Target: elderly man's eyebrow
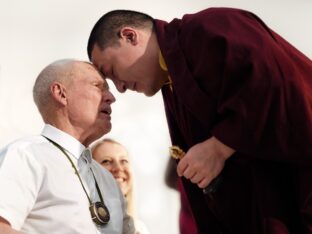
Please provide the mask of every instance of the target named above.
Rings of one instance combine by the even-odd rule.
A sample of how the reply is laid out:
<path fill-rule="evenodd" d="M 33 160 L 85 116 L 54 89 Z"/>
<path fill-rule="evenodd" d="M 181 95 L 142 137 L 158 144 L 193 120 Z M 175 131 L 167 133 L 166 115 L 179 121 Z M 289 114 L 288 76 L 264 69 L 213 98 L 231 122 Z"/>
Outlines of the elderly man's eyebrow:
<path fill-rule="evenodd" d="M 110 88 L 106 80 L 104 79 L 103 83 L 103 87 L 105 90 L 109 90 Z"/>

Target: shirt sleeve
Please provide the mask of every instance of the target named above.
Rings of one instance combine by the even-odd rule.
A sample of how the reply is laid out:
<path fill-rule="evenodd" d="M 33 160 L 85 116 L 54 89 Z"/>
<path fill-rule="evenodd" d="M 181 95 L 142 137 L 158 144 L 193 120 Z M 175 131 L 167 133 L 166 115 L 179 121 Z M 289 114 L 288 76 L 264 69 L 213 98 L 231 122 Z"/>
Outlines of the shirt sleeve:
<path fill-rule="evenodd" d="M 20 230 L 27 216 L 30 212 L 35 203 L 41 182 L 39 174 L 41 170 L 38 163 L 27 149 L 22 149 L 13 145 L 6 148 L 0 152 L 0 185 L 1 189 L 0 198 L 0 216 L 8 221 L 14 229 Z"/>

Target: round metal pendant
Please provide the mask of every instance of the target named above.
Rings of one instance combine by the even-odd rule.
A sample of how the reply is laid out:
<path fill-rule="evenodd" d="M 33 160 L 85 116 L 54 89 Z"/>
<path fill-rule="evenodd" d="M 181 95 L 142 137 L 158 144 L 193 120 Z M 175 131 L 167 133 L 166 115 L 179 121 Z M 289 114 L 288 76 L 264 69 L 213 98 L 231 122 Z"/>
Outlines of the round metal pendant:
<path fill-rule="evenodd" d="M 95 202 L 89 207 L 91 214 L 92 220 L 98 225 L 104 225 L 108 223 L 110 219 L 110 215 L 108 210 L 106 206 L 101 202 Z"/>

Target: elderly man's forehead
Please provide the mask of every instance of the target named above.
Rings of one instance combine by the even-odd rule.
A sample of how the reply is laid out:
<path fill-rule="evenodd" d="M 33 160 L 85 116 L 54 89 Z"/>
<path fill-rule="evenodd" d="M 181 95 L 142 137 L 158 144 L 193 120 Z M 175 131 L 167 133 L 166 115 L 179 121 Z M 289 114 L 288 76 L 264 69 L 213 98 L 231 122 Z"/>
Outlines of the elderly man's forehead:
<path fill-rule="evenodd" d="M 78 62 L 74 64 L 73 65 L 73 70 L 78 73 L 81 72 L 85 73 L 87 70 L 88 74 L 90 71 L 90 77 L 94 77 L 92 78 L 95 79 L 102 81 L 100 82 L 103 82 L 103 88 L 109 90 L 109 85 L 106 79 L 103 75 L 97 68 L 94 64 L 88 62 L 82 61 L 84 62 Z M 81 69 L 77 69 L 78 67 L 83 68 Z"/>
<path fill-rule="evenodd" d="M 103 75 L 94 64 L 88 62 L 84 62 L 85 65 L 89 66 L 89 69 L 91 69 L 95 71 L 104 79 L 104 76 Z"/>
<path fill-rule="evenodd" d="M 96 71 L 101 77 L 103 79 L 104 85 L 106 88 L 109 88 L 109 83 L 108 85 L 107 79 L 99 70 L 94 64 L 90 63 L 88 63 L 91 67 L 92 65 L 92 69 L 96 70 Z"/>

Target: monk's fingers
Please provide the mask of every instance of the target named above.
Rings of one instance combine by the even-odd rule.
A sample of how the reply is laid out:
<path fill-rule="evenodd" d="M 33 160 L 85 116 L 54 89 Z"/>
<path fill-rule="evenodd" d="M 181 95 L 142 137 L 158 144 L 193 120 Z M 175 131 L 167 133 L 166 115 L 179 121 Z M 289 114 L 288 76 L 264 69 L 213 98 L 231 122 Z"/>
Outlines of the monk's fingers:
<path fill-rule="evenodd" d="M 208 176 L 206 177 L 205 177 L 200 181 L 197 183 L 198 187 L 201 188 L 206 188 L 212 180 L 212 178 Z"/>
<path fill-rule="evenodd" d="M 196 174 L 196 170 L 195 172 L 194 169 L 193 169 L 189 166 L 184 170 L 183 175 L 185 178 L 190 179 Z"/>
<path fill-rule="evenodd" d="M 182 158 L 179 162 L 177 166 L 177 173 L 180 177 L 183 176 L 185 170 L 187 169 L 188 165 L 187 160 L 184 159 L 186 158 Z"/>
<path fill-rule="evenodd" d="M 199 173 L 195 173 L 193 177 L 190 178 L 191 182 L 195 184 L 196 184 L 203 180 L 204 176 Z"/>

